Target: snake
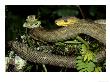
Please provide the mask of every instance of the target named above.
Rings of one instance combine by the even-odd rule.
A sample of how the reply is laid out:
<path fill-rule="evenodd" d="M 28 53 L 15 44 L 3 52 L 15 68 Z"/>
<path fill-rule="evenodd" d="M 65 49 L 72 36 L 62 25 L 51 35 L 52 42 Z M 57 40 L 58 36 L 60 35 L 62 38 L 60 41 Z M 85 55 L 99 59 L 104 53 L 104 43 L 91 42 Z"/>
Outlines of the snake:
<path fill-rule="evenodd" d="M 36 28 L 32 28 L 29 33 L 29 34 L 33 39 L 38 40 L 49 42 L 55 42 L 69 39 L 74 37 L 81 33 L 88 35 L 94 38 L 105 45 L 106 45 L 106 24 L 104 23 L 102 24 L 101 22 L 101 25 L 99 20 L 94 21 L 96 22 L 91 22 L 87 21 L 84 19 L 79 19 L 75 17 L 67 17 L 65 18 L 61 18 L 56 20 L 55 22 L 59 27 L 60 25 L 60 28 L 53 30 L 49 30 L 45 29 L 42 27 L 37 28 L 36 26 Z M 75 68 L 75 62 L 76 58 L 74 57 L 63 56 L 52 54 L 41 52 L 37 51 L 32 49 L 28 46 L 26 44 L 15 41 L 11 41 L 10 43 L 9 41 L 9 44 L 16 53 L 22 58 L 29 61 L 34 62 L 53 65 L 62 67 Z M 97 53 L 96 57 L 97 61 L 99 61 L 106 57 L 106 53 L 105 48 L 103 50 L 98 53 Z M 30 25 L 25 23 L 25 25 L 31 26 Z M 103 20 L 102 22 L 104 22 Z M 29 26 L 28 28 L 30 28 Z"/>
<path fill-rule="evenodd" d="M 90 22 L 83 19 L 79 19 L 75 17 L 69 17 L 65 18 L 62 18 L 55 20 L 55 22 L 58 26 L 62 27 L 54 30 L 49 30 L 42 28 L 35 28 L 31 29 L 30 34 L 30 36 L 36 40 L 42 40 L 48 42 L 55 42 L 65 40 L 71 39 L 72 38 L 79 34 L 85 34 L 90 36 L 94 38 L 105 45 L 106 43 L 106 24 L 102 24 L 98 23 L 101 21 L 98 20 L 94 22 Z"/>

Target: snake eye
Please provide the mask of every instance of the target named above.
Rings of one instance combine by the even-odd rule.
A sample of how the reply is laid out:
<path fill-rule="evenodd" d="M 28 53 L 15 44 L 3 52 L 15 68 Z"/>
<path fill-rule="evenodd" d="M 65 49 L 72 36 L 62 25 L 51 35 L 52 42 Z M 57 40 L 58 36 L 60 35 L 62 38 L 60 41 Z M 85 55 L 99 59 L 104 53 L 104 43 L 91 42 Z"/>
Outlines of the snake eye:
<path fill-rule="evenodd" d="M 68 22 L 68 20 L 66 19 L 64 19 L 64 22 Z"/>

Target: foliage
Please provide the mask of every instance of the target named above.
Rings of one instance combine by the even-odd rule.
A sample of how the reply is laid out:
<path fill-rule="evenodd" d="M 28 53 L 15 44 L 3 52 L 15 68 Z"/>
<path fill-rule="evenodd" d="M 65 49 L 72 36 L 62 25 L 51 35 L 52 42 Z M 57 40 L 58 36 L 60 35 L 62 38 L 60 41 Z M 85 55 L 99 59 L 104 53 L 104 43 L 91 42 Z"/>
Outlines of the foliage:
<path fill-rule="evenodd" d="M 82 44 L 81 47 L 81 48 L 80 52 L 82 56 L 78 56 L 76 59 L 76 66 L 77 70 L 79 70 L 81 72 L 102 72 L 102 67 L 97 66 L 97 64 L 95 64 L 96 60 L 96 56 L 93 52 L 88 49 L 87 49 L 86 45 Z"/>
<path fill-rule="evenodd" d="M 84 57 L 84 61 L 88 60 L 87 61 L 93 60 L 93 59 L 95 55 L 93 52 L 88 49 L 87 49 L 86 45 L 82 44 L 81 47 L 81 48 L 80 52 L 83 57 Z"/>
<path fill-rule="evenodd" d="M 90 72 L 94 71 L 95 64 L 92 62 L 87 62 L 89 61 L 84 62 L 82 56 L 78 56 L 77 58 L 76 65 L 77 70 L 79 70 L 81 72 Z"/>
<path fill-rule="evenodd" d="M 59 9 L 52 13 L 59 15 L 58 16 L 66 17 L 64 16 L 77 16 L 79 13 L 78 9 L 77 11 L 78 8 L 74 6 L 72 6 L 74 7 L 70 6 L 65 7 L 67 6 L 64 7 Z M 74 11 L 73 9 L 73 8 L 74 8 Z"/>

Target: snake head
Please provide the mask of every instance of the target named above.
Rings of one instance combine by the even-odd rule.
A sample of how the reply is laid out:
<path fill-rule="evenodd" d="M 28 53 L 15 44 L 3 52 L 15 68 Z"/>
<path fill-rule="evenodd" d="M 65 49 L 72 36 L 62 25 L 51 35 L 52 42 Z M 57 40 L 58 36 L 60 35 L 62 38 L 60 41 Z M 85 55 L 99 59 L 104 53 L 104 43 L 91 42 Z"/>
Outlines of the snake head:
<path fill-rule="evenodd" d="M 79 19 L 75 17 L 65 17 L 55 20 L 56 25 L 61 26 L 67 26 L 75 23 L 79 21 Z"/>

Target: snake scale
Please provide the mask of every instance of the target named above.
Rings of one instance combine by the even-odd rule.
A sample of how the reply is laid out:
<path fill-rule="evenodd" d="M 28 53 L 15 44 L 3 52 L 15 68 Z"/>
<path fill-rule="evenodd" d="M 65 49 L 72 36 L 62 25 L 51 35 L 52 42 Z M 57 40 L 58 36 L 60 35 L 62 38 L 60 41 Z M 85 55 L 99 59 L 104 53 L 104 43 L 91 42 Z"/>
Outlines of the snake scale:
<path fill-rule="evenodd" d="M 47 30 L 43 28 L 35 28 L 30 31 L 30 36 L 35 39 L 38 40 L 42 40 L 48 42 L 55 42 L 69 39 L 75 37 L 77 35 L 82 33 L 90 36 L 96 39 L 100 42 L 102 42 L 105 46 L 106 42 L 106 25 L 104 24 L 99 24 L 92 22 L 88 22 L 84 20 L 81 20 L 73 24 L 63 27 L 59 28 L 55 30 Z"/>
<path fill-rule="evenodd" d="M 26 44 L 15 41 L 10 41 L 9 44 L 9 46 L 13 47 L 12 48 L 18 55 L 19 56 L 25 60 L 26 60 L 37 63 L 50 64 L 51 65 L 63 67 L 71 68 L 75 68 L 76 67 L 75 60 L 76 62 L 76 57 L 74 56 L 75 57 L 71 56 L 73 57 L 69 56 L 63 56 L 52 54 L 42 52 L 38 51 L 35 50 L 26 45 Z M 102 58 L 105 58 L 105 50 L 103 50 L 98 53 L 97 54 L 96 58 L 97 62 L 101 62 L 99 61 L 104 59 Z"/>
<path fill-rule="evenodd" d="M 30 34 L 30 36 L 36 40 L 39 40 L 49 42 L 55 42 L 69 39 L 74 37 L 81 33 L 88 35 L 96 39 L 100 42 L 104 44 L 105 46 L 106 44 L 106 24 L 100 24 L 92 22 L 86 22 L 88 21 L 78 19 L 78 21 L 72 24 L 70 24 L 67 26 L 62 27 L 55 30 L 47 30 L 43 28 L 35 28 L 31 29 Z M 74 68 L 75 66 L 75 62 L 76 58 L 74 57 L 63 56 L 51 54 L 37 51 L 32 49 L 26 45 L 22 43 L 13 41 L 9 42 L 10 45 L 15 52 L 18 53 L 19 56 L 24 59 L 29 61 L 34 62 L 40 63 L 53 65 L 58 66 L 62 66 L 70 68 Z M 105 47 L 103 50 L 98 53 L 96 57 L 97 61 L 98 61 L 104 58 L 106 54 L 105 53 Z"/>

